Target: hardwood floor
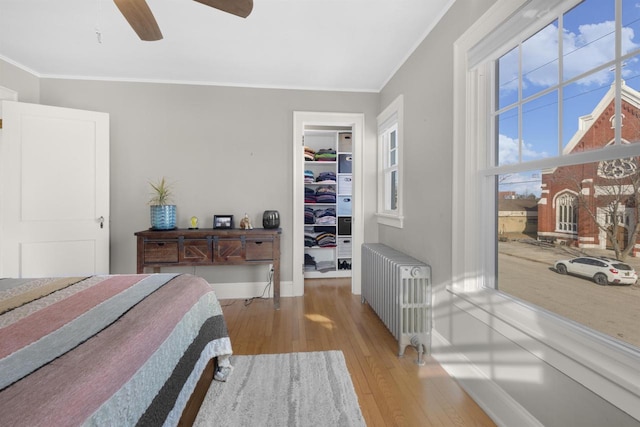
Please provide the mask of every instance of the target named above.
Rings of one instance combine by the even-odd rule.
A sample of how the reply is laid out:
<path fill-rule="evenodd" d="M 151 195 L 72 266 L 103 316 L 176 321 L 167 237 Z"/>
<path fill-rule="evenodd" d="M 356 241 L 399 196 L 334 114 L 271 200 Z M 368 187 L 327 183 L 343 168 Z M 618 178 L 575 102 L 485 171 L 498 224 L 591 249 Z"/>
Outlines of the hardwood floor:
<path fill-rule="evenodd" d="M 433 358 L 425 356 L 425 366 L 418 366 L 415 362 L 417 352 L 408 346 L 403 358 L 397 357 L 398 343 L 367 304 L 362 304 L 359 296 L 351 295 L 349 279 L 316 279 L 305 281 L 305 297 L 281 298 L 281 310 L 275 312 L 271 299 L 254 299 L 246 306 L 244 300 L 221 300 L 233 348 L 235 354 L 259 354 L 335 350 L 341 350 L 344 354 L 367 426 L 495 426 L 491 420 Z"/>

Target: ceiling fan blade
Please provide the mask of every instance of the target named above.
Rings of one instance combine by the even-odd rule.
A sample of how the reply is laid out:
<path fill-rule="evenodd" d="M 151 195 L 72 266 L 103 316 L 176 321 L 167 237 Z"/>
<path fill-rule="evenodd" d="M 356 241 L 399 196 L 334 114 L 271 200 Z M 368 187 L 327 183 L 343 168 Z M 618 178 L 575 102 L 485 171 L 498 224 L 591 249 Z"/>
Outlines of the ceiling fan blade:
<path fill-rule="evenodd" d="M 245 18 L 251 13 L 253 6 L 253 0 L 195 0 L 195 1 L 220 10 L 240 17 Z"/>
<path fill-rule="evenodd" d="M 148 41 L 152 41 L 161 40 L 163 37 L 151 10 L 145 0 L 114 0 L 116 5 L 141 40 Z"/>

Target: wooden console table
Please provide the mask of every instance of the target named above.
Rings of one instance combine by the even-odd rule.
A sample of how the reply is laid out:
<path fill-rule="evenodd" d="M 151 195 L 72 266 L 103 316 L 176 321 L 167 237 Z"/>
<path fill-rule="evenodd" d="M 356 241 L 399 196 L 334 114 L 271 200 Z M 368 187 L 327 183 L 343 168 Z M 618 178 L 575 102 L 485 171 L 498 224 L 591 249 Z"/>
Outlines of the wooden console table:
<path fill-rule="evenodd" d="M 144 273 L 145 267 L 151 267 L 155 272 L 159 272 L 161 267 L 176 266 L 204 266 L 229 265 L 273 264 L 274 306 L 278 310 L 280 306 L 280 229 L 253 229 L 249 230 L 235 229 L 175 229 L 173 230 L 145 230 L 134 233 L 137 238 L 137 274 Z"/>

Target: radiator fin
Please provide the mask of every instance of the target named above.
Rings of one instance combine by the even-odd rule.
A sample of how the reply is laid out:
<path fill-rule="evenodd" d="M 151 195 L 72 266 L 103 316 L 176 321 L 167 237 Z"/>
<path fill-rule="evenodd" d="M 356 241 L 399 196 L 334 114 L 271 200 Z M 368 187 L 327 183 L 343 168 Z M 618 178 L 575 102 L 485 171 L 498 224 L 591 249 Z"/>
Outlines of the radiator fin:
<path fill-rule="evenodd" d="M 409 345 L 415 346 L 419 355 L 419 364 L 422 353 L 430 354 L 431 346 L 431 315 L 432 311 L 431 282 L 431 268 L 427 264 L 383 244 L 375 243 L 362 244 L 362 301 L 368 303 L 397 340 L 399 347 L 398 356 L 404 355 L 405 348 Z"/>

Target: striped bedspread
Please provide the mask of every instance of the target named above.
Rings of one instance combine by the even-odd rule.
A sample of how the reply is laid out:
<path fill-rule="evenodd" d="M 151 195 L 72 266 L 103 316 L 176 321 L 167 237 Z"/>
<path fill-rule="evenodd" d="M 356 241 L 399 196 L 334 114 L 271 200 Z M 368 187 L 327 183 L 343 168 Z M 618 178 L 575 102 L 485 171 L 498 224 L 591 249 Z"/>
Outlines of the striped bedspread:
<path fill-rule="evenodd" d="M 228 366 L 231 347 L 220 304 L 210 286 L 204 279 L 186 274 L 143 274 L 139 275 L 114 275 L 70 278 L 0 279 L 0 426 L 141 425 L 176 425 L 200 375 L 211 358 L 217 357 L 219 365 Z"/>

